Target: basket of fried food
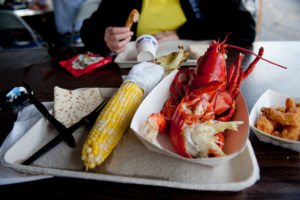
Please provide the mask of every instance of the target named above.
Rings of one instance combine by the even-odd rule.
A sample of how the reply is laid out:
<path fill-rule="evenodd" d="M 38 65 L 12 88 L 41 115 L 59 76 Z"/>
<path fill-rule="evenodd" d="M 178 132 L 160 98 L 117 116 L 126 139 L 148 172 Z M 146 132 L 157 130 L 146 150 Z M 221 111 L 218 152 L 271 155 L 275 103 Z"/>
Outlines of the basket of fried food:
<path fill-rule="evenodd" d="M 281 147 L 290 149 L 295 151 L 300 152 L 300 98 L 292 97 L 288 95 L 284 94 L 271 90 L 267 90 L 257 101 L 252 110 L 250 114 L 250 118 L 249 120 L 251 128 L 260 141 L 273 144 Z"/>

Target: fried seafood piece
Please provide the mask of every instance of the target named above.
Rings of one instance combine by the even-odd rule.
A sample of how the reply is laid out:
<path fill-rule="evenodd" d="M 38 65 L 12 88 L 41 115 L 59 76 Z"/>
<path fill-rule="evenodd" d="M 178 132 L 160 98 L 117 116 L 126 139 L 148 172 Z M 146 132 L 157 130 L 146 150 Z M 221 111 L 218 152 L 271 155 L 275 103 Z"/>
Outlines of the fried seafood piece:
<path fill-rule="evenodd" d="M 284 107 L 279 107 L 275 109 L 281 112 L 285 112 L 286 110 L 286 108 Z"/>
<path fill-rule="evenodd" d="M 125 24 L 125 27 L 131 28 L 133 24 L 133 23 L 137 23 L 139 19 L 139 17 L 140 15 L 138 10 L 134 9 L 130 12 L 130 13 Z"/>
<path fill-rule="evenodd" d="M 300 137 L 300 126 L 289 126 L 285 127 L 281 133 L 281 137 L 287 139 L 292 140 L 296 140 L 297 142 L 300 138 L 299 135 Z"/>
<path fill-rule="evenodd" d="M 288 112 L 282 112 L 272 108 L 263 107 L 261 110 L 263 114 L 264 115 L 270 120 L 280 124 L 283 125 L 288 125 L 297 126 L 298 122 L 300 118 L 300 109 L 294 108 L 290 108 L 290 111 Z"/>
<path fill-rule="evenodd" d="M 282 133 L 280 131 L 276 130 L 274 131 L 270 134 L 277 137 L 281 137 L 282 139 Z"/>
<path fill-rule="evenodd" d="M 262 115 L 256 120 L 255 127 L 267 133 L 271 134 L 275 129 L 276 124 L 268 119 L 266 116 Z"/>
<path fill-rule="evenodd" d="M 274 136 L 280 137 L 286 139 L 298 141 L 300 140 L 300 103 L 296 104 L 292 98 L 287 98 L 285 103 L 285 107 L 272 108 L 266 107 L 262 108 L 261 110 L 262 114 L 257 120 L 255 126 L 259 129 Z"/>
<path fill-rule="evenodd" d="M 286 101 L 286 107 L 285 112 L 289 112 L 294 108 L 296 107 L 294 100 L 290 98 L 287 98 Z"/>

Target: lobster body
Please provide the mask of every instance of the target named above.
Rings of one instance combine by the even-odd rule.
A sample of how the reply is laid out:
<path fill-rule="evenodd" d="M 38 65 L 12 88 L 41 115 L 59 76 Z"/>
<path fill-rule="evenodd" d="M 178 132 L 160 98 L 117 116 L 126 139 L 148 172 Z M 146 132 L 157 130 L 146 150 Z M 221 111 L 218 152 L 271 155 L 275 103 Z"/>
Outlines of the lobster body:
<path fill-rule="evenodd" d="M 235 115 L 235 98 L 239 91 L 242 82 L 253 70 L 263 54 L 263 48 L 260 48 L 258 55 L 240 47 L 225 44 L 226 38 L 223 42 L 213 41 L 205 54 L 198 59 L 196 67 L 179 69 L 170 87 L 170 91 L 171 95 L 165 103 L 161 112 L 157 115 L 150 115 L 145 124 L 156 123 L 158 126 L 151 132 L 155 138 L 158 132 L 163 133 L 169 133 L 170 139 L 178 154 L 188 158 L 195 157 L 216 157 L 224 155 L 223 149 L 224 143 L 224 132 L 226 129 L 237 130 L 237 126 L 243 122 L 228 122 Z M 226 48 L 232 48 L 254 54 L 256 57 L 250 64 L 245 71 L 242 70 L 241 63 L 244 57 L 240 54 L 230 67 L 227 74 L 226 59 Z M 157 128 L 160 124 L 164 124 L 164 130 Z"/>
<path fill-rule="evenodd" d="M 227 75 L 226 72 L 225 49 L 224 44 L 219 44 L 218 42 L 214 41 L 212 43 L 204 55 L 199 58 L 197 62 L 197 67 L 196 67 L 194 76 L 190 79 L 189 85 L 188 92 L 192 91 L 200 87 L 202 87 L 214 81 L 216 81 L 226 83 L 226 79 Z"/>

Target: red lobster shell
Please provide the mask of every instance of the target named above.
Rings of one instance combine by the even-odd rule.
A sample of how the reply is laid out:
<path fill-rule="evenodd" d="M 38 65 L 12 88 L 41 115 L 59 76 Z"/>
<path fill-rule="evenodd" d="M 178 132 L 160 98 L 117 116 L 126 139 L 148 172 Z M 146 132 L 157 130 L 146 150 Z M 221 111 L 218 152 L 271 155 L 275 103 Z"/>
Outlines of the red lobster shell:
<path fill-rule="evenodd" d="M 187 157 L 215 157 L 224 155 L 222 150 L 224 143 L 224 129 L 237 130 L 237 126 L 242 122 L 228 122 L 233 116 L 235 112 L 235 98 L 239 91 L 241 82 L 251 73 L 260 59 L 266 60 L 262 57 L 264 50 L 261 46 L 257 55 L 243 48 L 227 44 L 225 44 L 226 38 L 223 42 L 213 41 L 204 55 L 199 58 L 196 67 L 180 69 L 176 75 L 170 87 L 171 96 L 165 103 L 163 108 L 160 113 L 151 114 L 146 122 L 146 125 L 152 124 L 156 124 L 155 130 L 151 130 L 153 135 L 151 137 L 155 137 L 156 132 L 164 133 L 165 132 L 169 133 L 171 141 L 178 154 Z M 227 76 L 227 68 L 225 59 L 226 53 L 226 48 L 232 48 L 253 54 L 257 57 L 250 64 L 245 71 L 242 70 L 241 64 L 244 57 L 240 53 L 236 60 L 230 67 Z M 284 68 L 283 66 L 271 62 L 271 63 Z"/>

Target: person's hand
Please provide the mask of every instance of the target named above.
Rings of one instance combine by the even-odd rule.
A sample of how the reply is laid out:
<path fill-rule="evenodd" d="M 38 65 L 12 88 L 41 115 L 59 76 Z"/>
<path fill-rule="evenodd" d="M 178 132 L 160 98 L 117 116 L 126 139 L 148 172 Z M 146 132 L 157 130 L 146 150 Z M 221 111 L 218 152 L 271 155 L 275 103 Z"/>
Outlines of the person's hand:
<path fill-rule="evenodd" d="M 107 27 L 105 30 L 104 40 L 107 46 L 112 52 L 119 53 L 123 51 L 128 43 L 130 41 L 133 34 L 133 32 L 131 32 L 129 28 L 123 27 Z"/>
<path fill-rule="evenodd" d="M 179 38 L 178 33 L 177 35 L 176 31 L 164 31 L 166 32 L 161 32 L 154 35 L 154 36 L 158 41 L 159 42 L 167 40 L 178 40 Z"/>

